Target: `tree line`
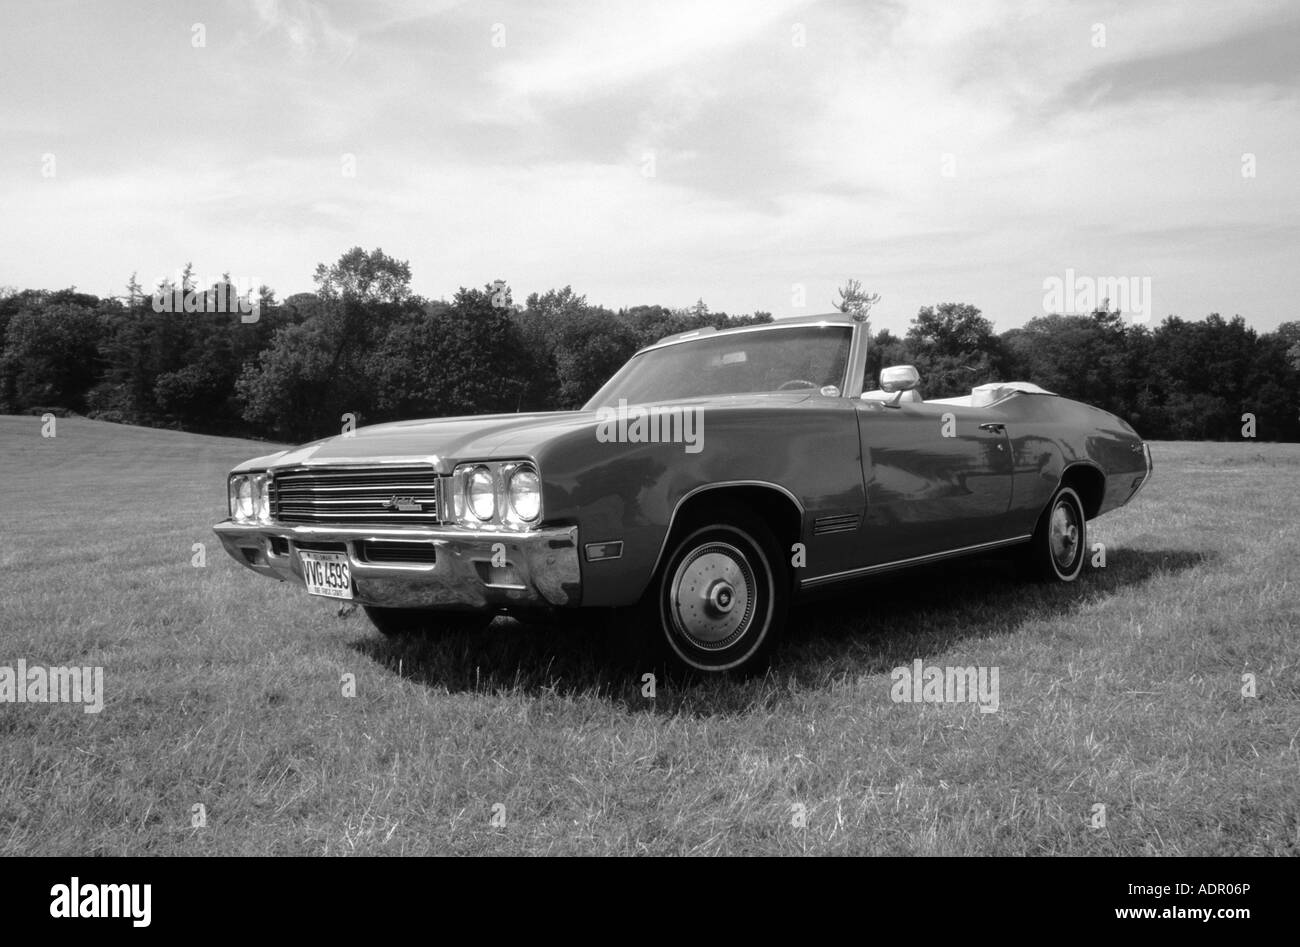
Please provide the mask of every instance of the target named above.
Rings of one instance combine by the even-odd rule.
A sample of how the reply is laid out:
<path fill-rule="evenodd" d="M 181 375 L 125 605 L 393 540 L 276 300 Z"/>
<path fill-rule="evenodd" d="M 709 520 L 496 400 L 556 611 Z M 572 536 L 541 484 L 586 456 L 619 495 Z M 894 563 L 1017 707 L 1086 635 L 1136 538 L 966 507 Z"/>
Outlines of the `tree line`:
<path fill-rule="evenodd" d="M 427 300 L 411 292 L 409 263 L 355 247 L 315 273 L 316 290 L 279 301 L 267 286 L 257 290 L 253 318 L 230 312 L 159 312 L 132 277 L 126 296 L 106 298 L 68 290 L 0 290 L 0 413 L 74 413 L 109 421 L 293 441 L 335 434 L 347 413 L 359 424 L 418 417 L 578 408 L 637 349 L 667 335 L 707 326 L 718 328 L 771 321 L 770 312 L 735 315 L 710 311 L 703 300 L 686 309 L 649 305 L 614 310 L 591 304 L 569 286 L 516 301 L 501 281 L 459 290 L 451 300 Z M 902 338 L 884 329 L 874 333 L 867 357 L 870 379 L 888 364 L 916 364 L 926 398 L 959 395 L 986 381 L 1020 379 L 1118 414 L 1151 439 L 1239 439 L 1245 414 L 1254 415 L 1256 434 L 1262 440 L 1300 441 L 1300 322 L 1289 322 L 1266 334 L 1214 313 L 1196 322 L 1170 316 L 1154 327 L 1134 324 L 1103 305 L 1089 315 L 1044 315 L 1000 334 L 974 305 L 947 303 L 921 308 Z M 878 298 L 850 280 L 836 307 L 866 315 Z M 154 287 L 160 293 L 196 291 L 189 266 L 179 284 Z M 210 298 L 234 297 L 225 276 Z"/>

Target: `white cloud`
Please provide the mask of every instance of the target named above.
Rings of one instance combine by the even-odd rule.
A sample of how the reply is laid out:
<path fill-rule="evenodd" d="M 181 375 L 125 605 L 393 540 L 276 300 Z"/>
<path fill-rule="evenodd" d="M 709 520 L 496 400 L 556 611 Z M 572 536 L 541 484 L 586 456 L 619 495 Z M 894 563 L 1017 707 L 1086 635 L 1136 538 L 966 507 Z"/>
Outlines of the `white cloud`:
<path fill-rule="evenodd" d="M 976 302 L 1004 328 L 1035 314 L 1044 277 L 1063 270 L 1154 276 L 1160 303 L 1194 317 L 1216 307 L 1275 325 L 1300 286 L 1283 261 L 1294 250 L 1300 144 L 1294 83 L 1186 88 L 1160 67 L 1150 88 L 1115 94 L 1152 57 L 1209 51 L 1278 19 L 1280 4 L 1245 0 L 1229 16 L 1191 15 L 1183 3 L 1024 4 L 987 0 L 959 4 L 705 3 L 550 5 L 387 3 L 377 10 L 290 0 L 258 0 L 245 18 L 210 24 L 208 49 L 189 50 L 187 31 L 103 17 L 83 74 L 51 74 L 0 37 L 0 52 L 15 63 L 13 95 L 0 105 L 0 143 L 11 160 L 0 168 L 0 256 L 9 267 L 4 282 L 116 290 L 128 275 L 193 259 L 202 268 L 258 272 L 283 295 L 310 287 L 312 267 L 359 243 L 411 259 L 418 290 L 437 296 L 505 274 L 521 296 L 569 282 L 595 302 L 687 304 L 702 295 L 715 309 L 789 312 L 790 283 L 806 283 L 812 309 L 827 308 L 836 284 L 853 275 L 883 294 L 878 323 L 901 330 L 918 306 L 950 298 Z M 105 71 L 97 57 L 131 39 L 140 54 Z M 60 180 L 42 183 L 35 162 L 44 150 L 58 150 Z M 1242 152 L 1258 154 L 1259 178 L 1244 180 L 1239 173 Z M 340 175 L 341 152 L 357 154 L 357 178 Z M 506 24 L 506 47 L 489 45 L 495 22 Z M 656 177 L 640 174 L 645 151 L 656 154 Z M 1091 45 L 1095 22 L 1108 28 L 1105 48 Z M 791 43 L 793 23 L 804 24 L 807 46 Z M 224 41 L 241 30 L 257 34 L 243 46 Z M 42 28 L 60 37 L 57 9 Z M 130 132 L 105 137 L 105 120 Z"/>
<path fill-rule="evenodd" d="M 334 60 L 346 59 L 353 53 L 357 42 L 356 34 L 337 27 L 326 5 L 312 0 L 247 0 L 252 13 L 257 19 L 260 33 L 272 32 L 285 41 L 294 54 L 300 57 L 321 56 Z"/>
<path fill-rule="evenodd" d="M 788 25 L 779 30 L 774 25 L 792 22 L 797 11 L 807 5 L 807 0 L 767 0 L 758 3 L 733 0 L 705 3 L 678 0 L 656 3 L 597 4 L 552 17 L 541 32 L 545 44 L 535 53 L 530 32 L 508 41 L 520 45 L 525 51 L 507 60 L 495 72 L 505 96 L 529 100 L 553 98 L 571 101 L 604 94 L 627 83 L 652 77 L 669 78 L 681 67 L 698 68 L 701 63 L 725 62 L 729 51 L 764 31 L 783 38 L 789 35 Z"/>

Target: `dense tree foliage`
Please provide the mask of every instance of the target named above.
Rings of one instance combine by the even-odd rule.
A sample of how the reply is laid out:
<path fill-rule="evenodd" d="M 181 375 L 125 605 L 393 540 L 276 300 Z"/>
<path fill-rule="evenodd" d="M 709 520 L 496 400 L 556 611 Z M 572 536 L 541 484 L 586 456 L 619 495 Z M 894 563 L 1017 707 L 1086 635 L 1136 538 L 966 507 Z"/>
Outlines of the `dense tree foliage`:
<path fill-rule="evenodd" d="M 460 289 L 451 300 L 424 300 L 410 290 L 411 266 L 382 253 L 354 248 L 315 272 L 316 290 L 279 301 L 263 286 L 256 320 L 216 311 L 160 312 L 132 276 L 123 298 L 101 298 L 80 292 L 0 289 L 0 412 L 68 411 L 114 421 L 301 441 L 338 432 L 345 414 L 361 424 L 402 418 L 578 408 L 637 349 L 676 332 L 770 321 L 769 313 L 736 316 L 712 312 L 703 301 L 679 310 L 651 304 L 613 311 L 590 303 L 570 286 L 530 295 L 519 305 L 503 283 Z M 926 398 L 951 396 L 992 380 L 1020 378 L 1127 418 L 1147 438 L 1237 439 L 1244 414 L 1254 414 L 1260 440 L 1300 440 L 1300 321 L 1288 323 L 1260 335 L 1241 319 L 1211 314 L 1196 322 L 1172 316 L 1153 328 L 1126 322 L 1117 312 L 1039 316 L 1000 334 L 975 306 L 949 302 L 921 308 L 904 337 L 876 331 L 868 351 L 868 379 L 890 364 L 916 364 Z M 836 307 L 867 318 L 878 297 L 851 280 Z M 186 266 L 179 289 L 192 289 L 192 267 Z"/>
<path fill-rule="evenodd" d="M 904 349 L 909 361 L 917 366 L 925 383 L 925 392 L 933 398 L 966 393 L 974 384 L 1001 376 L 1005 363 L 1000 339 L 995 335 L 992 322 L 981 315 L 980 310 L 970 304 L 945 303 L 920 309 L 904 339 Z"/>

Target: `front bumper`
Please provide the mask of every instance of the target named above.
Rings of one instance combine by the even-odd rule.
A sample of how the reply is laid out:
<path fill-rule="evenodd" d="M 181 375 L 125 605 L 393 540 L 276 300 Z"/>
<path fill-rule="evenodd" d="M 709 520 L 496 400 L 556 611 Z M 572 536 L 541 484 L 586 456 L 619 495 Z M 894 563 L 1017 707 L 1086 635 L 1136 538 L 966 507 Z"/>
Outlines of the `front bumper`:
<path fill-rule="evenodd" d="M 342 526 L 241 524 L 226 520 L 212 527 L 230 555 L 238 562 L 265 576 L 305 584 L 299 552 L 303 549 L 345 552 L 349 561 L 355 601 L 372 606 L 494 611 L 579 605 L 582 596 L 577 527 L 546 528 L 524 532 L 484 531 L 449 528 L 375 528 Z M 393 561 L 393 548 L 419 550 L 410 561 Z M 377 561 L 378 551 L 384 551 L 384 561 Z"/>

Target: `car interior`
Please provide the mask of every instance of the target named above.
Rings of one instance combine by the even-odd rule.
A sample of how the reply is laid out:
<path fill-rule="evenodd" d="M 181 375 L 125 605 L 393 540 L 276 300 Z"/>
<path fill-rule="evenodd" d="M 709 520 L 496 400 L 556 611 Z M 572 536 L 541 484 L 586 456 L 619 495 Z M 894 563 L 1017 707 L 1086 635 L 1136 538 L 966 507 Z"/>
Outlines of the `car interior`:
<path fill-rule="evenodd" d="M 876 389 L 865 391 L 860 397 L 864 400 L 897 403 L 925 403 L 977 408 L 990 406 L 1016 393 L 1026 393 L 1050 395 L 1054 394 L 1032 383 L 1019 381 L 993 382 L 973 387 L 969 395 L 938 399 L 924 399 L 919 386 L 901 392 Z"/>

